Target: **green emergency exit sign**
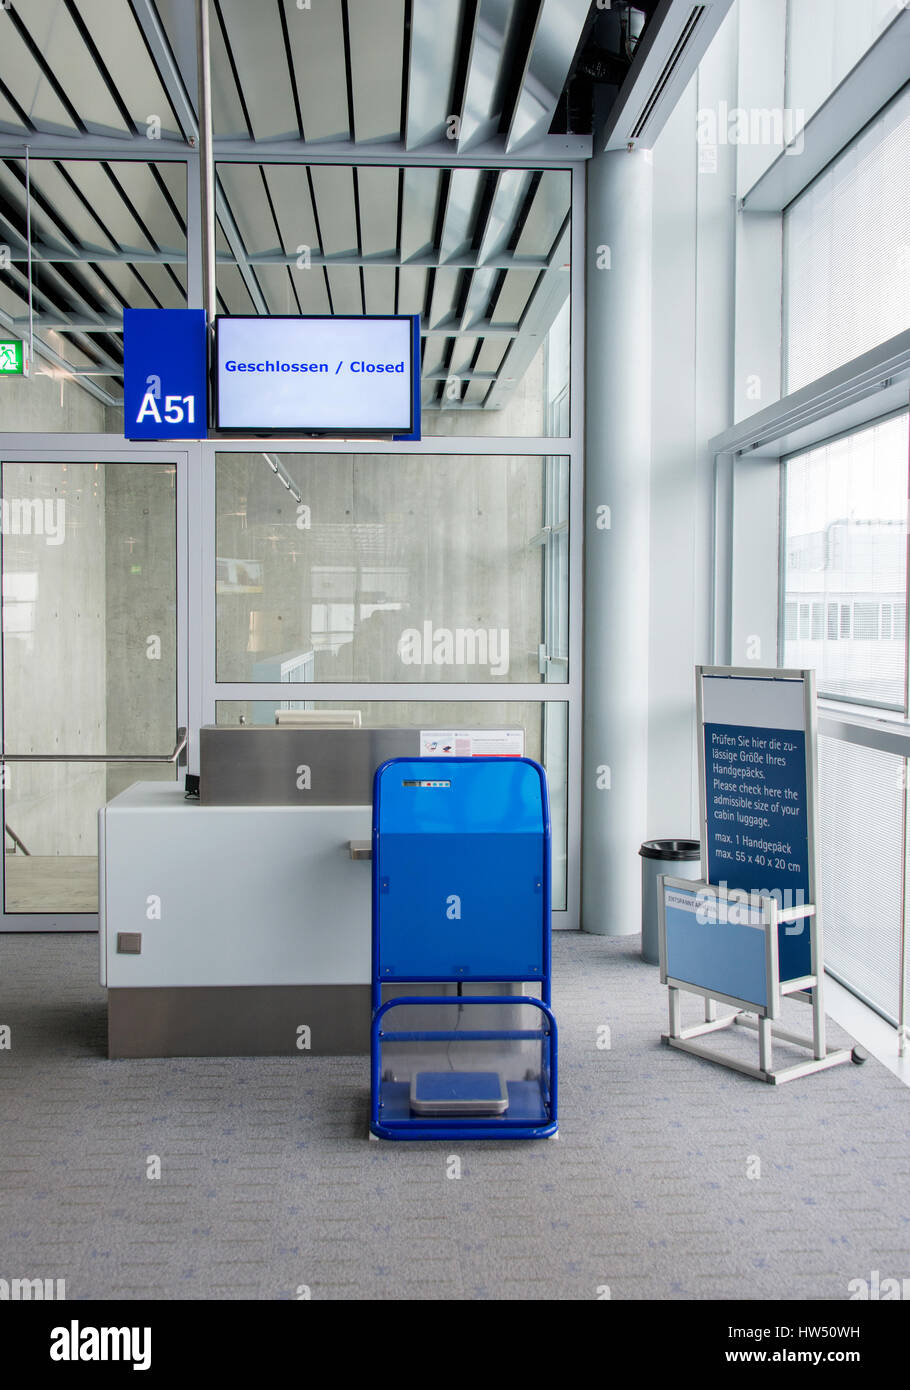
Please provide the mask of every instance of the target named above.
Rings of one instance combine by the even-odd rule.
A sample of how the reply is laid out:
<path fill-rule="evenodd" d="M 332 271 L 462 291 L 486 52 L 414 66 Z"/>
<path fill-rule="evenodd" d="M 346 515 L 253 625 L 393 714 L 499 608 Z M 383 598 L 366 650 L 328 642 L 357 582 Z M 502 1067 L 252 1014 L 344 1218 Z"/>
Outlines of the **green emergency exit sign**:
<path fill-rule="evenodd" d="M 22 375 L 24 370 L 23 359 L 23 345 L 21 341 L 15 340 L 0 340 L 0 375 Z"/>

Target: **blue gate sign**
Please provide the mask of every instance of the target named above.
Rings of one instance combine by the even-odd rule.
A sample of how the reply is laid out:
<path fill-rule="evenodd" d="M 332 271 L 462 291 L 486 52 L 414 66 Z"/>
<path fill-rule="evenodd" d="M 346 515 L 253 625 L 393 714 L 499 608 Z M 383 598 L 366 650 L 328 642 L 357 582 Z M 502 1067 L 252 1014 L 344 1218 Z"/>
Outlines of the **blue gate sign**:
<path fill-rule="evenodd" d="M 127 439 L 137 440 L 192 439 L 205 438 L 207 433 L 207 333 L 205 311 L 201 309 L 124 309 L 124 434 Z"/>
<path fill-rule="evenodd" d="M 784 910 L 814 901 L 809 838 L 807 758 L 803 681 L 703 676 L 704 804 L 708 882 L 755 895 L 773 895 Z M 810 939 L 805 919 L 779 927 L 780 979 L 784 981 L 811 973 Z"/>

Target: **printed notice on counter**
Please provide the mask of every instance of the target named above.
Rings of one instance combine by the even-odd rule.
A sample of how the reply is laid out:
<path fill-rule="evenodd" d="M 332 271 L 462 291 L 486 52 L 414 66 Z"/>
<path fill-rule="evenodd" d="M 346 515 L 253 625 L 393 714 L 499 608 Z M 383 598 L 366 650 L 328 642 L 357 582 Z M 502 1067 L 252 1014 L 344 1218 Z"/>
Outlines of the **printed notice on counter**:
<path fill-rule="evenodd" d="M 522 730 L 437 730 L 420 732 L 420 757 L 524 757 L 524 734 Z"/>

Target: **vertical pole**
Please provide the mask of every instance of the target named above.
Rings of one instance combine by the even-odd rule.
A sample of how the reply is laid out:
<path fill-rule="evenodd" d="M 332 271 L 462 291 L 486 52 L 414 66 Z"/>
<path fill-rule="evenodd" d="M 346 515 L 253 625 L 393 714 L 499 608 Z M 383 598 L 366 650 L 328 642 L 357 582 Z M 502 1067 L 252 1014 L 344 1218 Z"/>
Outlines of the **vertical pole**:
<path fill-rule="evenodd" d="M 202 220 L 203 304 L 210 327 L 216 311 L 215 179 L 212 132 L 211 75 L 208 0 L 197 0 L 197 89 L 200 189 Z"/>
<path fill-rule="evenodd" d="M 651 265 L 653 168 L 649 152 L 612 151 L 598 154 L 588 165 L 586 295 L 585 672 L 583 791 L 582 929 L 615 937 L 641 931 L 641 863 L 637 850 L 647 831 L 649 655 L 649 558 L 651 435 Z"/>
<path fill-rule="evenodd" d="M 770 1073 L 772 1069 L 772 1026 L 771 1021 L 767 1016 L 759 1017 L 759 1065 L 761 1070 L 766 1073 Z"/>
<path fill-rule="evenodd" d="M 806 927 L 810 931 L 811 959 L 811 970 L 814 981 L 812 993 L 813 1025 L 813 1053 L 816 1060 L 826 1056 L 826 1021 L 824 1003 L 824 961 L 822 941 L 822 926 L 817 906 L 815 915 L 805 919 Z"/>
<path fill-rule="evenodd" d="M 671 986 L 668 990 L 669 1016 L 669 1035 L 672 1037 L 678 1037 L 680 1032 L 680 1008 L 679 989 Z"/>
<path fill-rule="evenodd" d="M 29 145 L 25 146 L 26 206 L 27 269 L 28 285 L 28 303 L 29 337 L 28 360 L 25 366 L 24 374 L 29 377 L 31 373 L 34 348 L 33 289 L 31 214 L 30 166 L 30 156 Z"/>

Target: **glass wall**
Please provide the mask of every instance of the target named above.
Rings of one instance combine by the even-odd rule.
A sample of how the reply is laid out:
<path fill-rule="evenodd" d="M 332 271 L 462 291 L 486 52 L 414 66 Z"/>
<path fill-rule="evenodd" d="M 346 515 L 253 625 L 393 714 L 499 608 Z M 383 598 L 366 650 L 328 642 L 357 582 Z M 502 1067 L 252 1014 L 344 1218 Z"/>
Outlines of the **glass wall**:
<path fill-rule="evenodd" d="M 820 883 L 824 914 L 826 967 L 893 1023 L 898 1021 L 900 1002 L 900 960 L 903 912 L 902 895 L 904 848 L 903 803 L 907 761 L 898 756 L 824 737 L 819 739 Z"/>
<path fill-rule="evenodd" d="M 166 755 L 173 748 L 177 719 L 176 526 L 175 467 L 169 464 L 2 463 L 2 730 L 4 751 L 13 755 L 39 755 L 41 762 L 7 762 L 3 782 L 5 912 L 10 913 L 97 912 L 97 812 L 109 799 L 138 779 L 174 779 L 175 765 L 91 762 L 92 755 Z M 80 761 L 42 761 L 50 755 L 65 755 Z"/>
<path fill-rule="evenodd" d="M 531 456 L 303 454 L 219 453 L 216 466 L 217 556 L 217 679 L 223 682 L 508 683 L 568 680 L 568 471 L 566 459 Z"/>
<path fill-rule="evenodd" d="M 888 420 L 791 458 L 786 465 L 783 635 L 783 661 L 786 666 L 816 668 L 819 694 L 904 711 L 907 662 L 907 523 L 909 434 L 907 411 Z"/>

